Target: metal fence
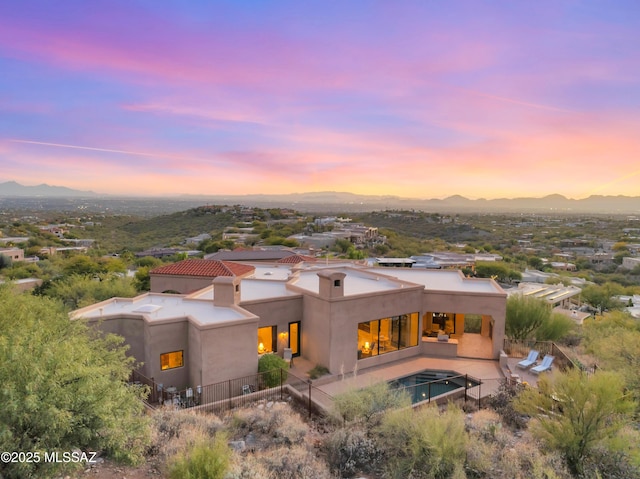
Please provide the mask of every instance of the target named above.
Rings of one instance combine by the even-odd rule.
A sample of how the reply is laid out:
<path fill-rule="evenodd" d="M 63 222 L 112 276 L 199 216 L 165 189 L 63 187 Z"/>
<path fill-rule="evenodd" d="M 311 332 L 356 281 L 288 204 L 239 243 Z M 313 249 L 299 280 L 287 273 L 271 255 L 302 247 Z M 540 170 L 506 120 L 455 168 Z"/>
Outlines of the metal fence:
<path fill-rule="evenodd" d="M 454 398 L 463 397 L 466 403 L 469 400 L 476 400 L 480 406 L 482 380 L 468 375 L 458 375 L 421 383 L 413 385 L 398 386 L 398 389 L 406 391 L 410 395 L 413 404 L 429 403 L 433 400 L 437 403 L 448 401 Z"/>
<path fill-rule="evenodd" d="M 179 409 L 191 409 L 219 414 L 239 407 L 243 407 L 259 401 L 278 401 L 291 397 L 306 407 L 309 414 L 326 412 L 332 401 L 331 396 L 313 386 L 311 379 L 302 379 L 283 369 L 273 370 L 202 386 L 180 390 L 171 387 L 166 389 L 152 378 L 148 378 L 136 371 L 132 372 L 130 381 L 135 384 L 141 384 L 149 386 L 149 395 L 146 401 L 149 407 L 167 406 Z"/>

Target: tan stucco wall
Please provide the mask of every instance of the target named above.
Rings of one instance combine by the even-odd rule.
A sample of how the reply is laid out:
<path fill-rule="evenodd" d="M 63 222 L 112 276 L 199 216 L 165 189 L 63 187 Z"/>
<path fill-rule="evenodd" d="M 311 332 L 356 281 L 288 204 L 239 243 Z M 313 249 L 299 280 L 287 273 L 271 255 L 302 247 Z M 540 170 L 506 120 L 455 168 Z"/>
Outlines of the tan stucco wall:
<path fill-rule="evenodd" d="M 206 385 L 202 381 L 202 348 L 201 333 L 197 326 L 190 322 L 188 328 L 189 353 L 188 356 L 189 365 L 188 372 L 188 382 L 190 387 L 194 388 L 198 385 Z"/>
<path fill-rule="evenodd" d="M 418 287 L 375 294 L 343 297 L 326 300 L 315 297 L 305 298 L 305 315 L 303 329 L 309 336 L 308 345 L 302 354 L 313 362 L 324 365 L 334 374 L 353 371 L 358 360 L 357 335 L 357 323 L 390 317 L 408 313 L 419 312 L 422 305 L 422 287 Z M 380 355 L 376 361 L 361 362 L 358 366 L 378 364 L 394 361 L 400 358 L 419 354 L 420 350 L 416 347 L 401 351 Z"/>
<path fill-rule="evenodd" d="M 243 302 L 239 303 L 241 307 L 259 317 L 259 322 L 258 327 L 275 326 L 278 334 L 277 347 L 277 354 L 283 356 L 283 349 L 288 346 L 288 335 L 282 335 L 282 333 L 288 333 L 288 327 L 289 323 L 303 320 L 303 300 L 301 295 L 295 297 L 278 298 L 259 301 Z"/>
<path fill-rule="evenodd" d="M 230 379 L 242 377 L 257 373 L 258 367 L 257 336 L 258 318 L 246 320 L 221 327 L 200 330 L 202 353 L 202 385 L 208 385 L 224 381 Z"/>
<path fill-rule="evenodd" d="M 139 316 L 130 316 L 128 317 L 106 318 L 99 320 L 94 320 L 89 322 L 89 324 L 98 325 L 102 332 L 116 334 L 125 338 L 125 344 L 129 346 L 127 351 L 127 355 L 134 358 L 139 363 L 143 363 L 143 366 L 138 370 L 144 375 L 150 377 L 145 360 L 145 321 Z"/>
<path fill-rule="evenodd" d="M 330 369 L 330 347 L 331 327 L 329 320 L 331 313 L 331 304 L 327 301 L 321 299 L 316 296 L 312 296 L 308 295 L 303 298 L 304 313 L 301 331 L 301 355 L 310 361 L 315 365 L 321 365 Z M 354 328 L 354 335 L 357 333 Z"/>
<path fill-rule="evenodd" d="M 166 291 L 176 291 L 182 294 L 188 294 L 209 286 L 213 283 L 213 278 L 205 277 L 190 277 L 179 275 L 156 275 L 150 274 L 150 291 L 156 293 L 162 293 Z"/>
<path fill-rule="evenodd" d="M 189 379 L 189 370 L 190 366 L 189 362 L 188 321 L 186 318 L 178 318 L 174 322 L 152 323 L 147 323 L 145 330 L 146 355 L 145 362 L 148 365 L 146 369 L 149 375 L 158 383 L 162 383 L 165 388 L 173 386 L 182 389 L 188 385 Z M 183 350 L 183 355 L 184 367 L 172 369 L 161 371 L 160 358 L 160 354 Z"/>

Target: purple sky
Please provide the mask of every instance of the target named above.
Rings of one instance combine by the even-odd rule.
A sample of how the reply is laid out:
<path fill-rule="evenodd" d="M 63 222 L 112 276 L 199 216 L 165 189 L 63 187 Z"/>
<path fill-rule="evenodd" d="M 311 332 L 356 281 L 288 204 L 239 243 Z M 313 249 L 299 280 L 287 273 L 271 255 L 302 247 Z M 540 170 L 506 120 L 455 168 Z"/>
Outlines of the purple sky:
<path fill-rule="evenodd" d="M 575 199 L 595 194 L 640 196 L 640 7 L 639 1 L 455 1 L 280 2 L 34 1 L 0 2 L 0 182 L 13 180 L 26 185 L 45 183 L 102 193 L 140 195 L 286 193 L 328 190 L 422 198 L 441 198 L 455 194 L 476 198 L 542 196 L 556 192 Z"/>

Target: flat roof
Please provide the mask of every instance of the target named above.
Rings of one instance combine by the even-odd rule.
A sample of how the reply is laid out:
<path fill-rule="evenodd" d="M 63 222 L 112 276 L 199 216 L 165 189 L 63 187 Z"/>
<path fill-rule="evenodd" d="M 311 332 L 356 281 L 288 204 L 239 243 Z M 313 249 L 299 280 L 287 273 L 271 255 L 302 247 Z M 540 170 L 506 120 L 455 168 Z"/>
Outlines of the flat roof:
<path fill-rule="evenodd" d="M 410 269 L 404 269 L 374 268 L 381 274 L 392 276 L 404 281 L 422 285 L 428 290 L 441 291 L 447 291 L 467 293 L 504 293 L 501 287 L 494 282 L 488 279 L 474 278 L 467 278 L 460 272 L 456 270 Z"/>
<path fill-rule="evenodd" d="M 384 268 L 380 268 L 380 274 L 377 274 L 369 269 L 345 268 L 336 268 L 336 266 L 328 268 L 316 268 L 300 271 L 296 277 L 289 284 L 301 288 L 313 293 L 319 294 L 319 281 L 318 272 L 324 269 L 330 269 L 334 271 L 338 271 L 346 274 L 344 281 L 344 296 L 356 295 L 379 292 L 398 290 L 407 287 L 416 286 L 411 284 L 391 278 L 382 274 Z"/>
<path fill-rule="evenodd" d="M 116 298 L 99 303 L 72 313 L 74 318 L 98 319 L 102 317 L 119 316 L 127 314 L 144 316 L 150 322 L 190 317 L 199 324 L 204 325 L 215 324 L 250 318 L 254 316 L 238 308 L 214 306 L 212 302 L 182 295 L 173 295 L 154 293 L 150 293 L 134 298 Z"/>
<path fill-rule="evenodd" d="M 296 296 L 300 294 L 287 289 L 285 280 L 270 280 L 247 278 L 243 278 L 241 282 L 240 297 L 240 301 L 248 301 L 268 299 L 283 297 Z M 214 285 L 210 285 L 189 295 L 189 298 L 194 299 L 212 301 L 214 298 Z"/>
<path fill-rule="evenodd" d="M 253 273 L 250 277 L 256 279 L 275 280 L 273 279 L 281 280 L 287 280 L 291 274 L 291 264 L 252 264 L 255 269 Z"/>

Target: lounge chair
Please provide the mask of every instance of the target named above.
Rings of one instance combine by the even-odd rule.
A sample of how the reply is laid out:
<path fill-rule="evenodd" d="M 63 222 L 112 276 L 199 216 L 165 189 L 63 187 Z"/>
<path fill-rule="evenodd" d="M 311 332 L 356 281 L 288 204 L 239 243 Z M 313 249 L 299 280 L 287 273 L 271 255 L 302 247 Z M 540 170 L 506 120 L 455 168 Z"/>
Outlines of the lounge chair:
<path fill-rule="evenodd" d="M 554 356 L 548 355 L 546 355 L 543 359 L 542 363 L 539 365 L 534 367 L 529 370 L 535 374 L 538 374 L 545 371 L 550 370 L 553 362 L 554 360 Z"/>
<path fill-rule="evenodd" d="M 535 350 L 530 350 L 530 351 L 527 358 L 519 362 L 518 362 L 516 366 L 523 369 L 526 369 L 530 367 L 535 364 L 539 355 L 539 352 Z"/>

